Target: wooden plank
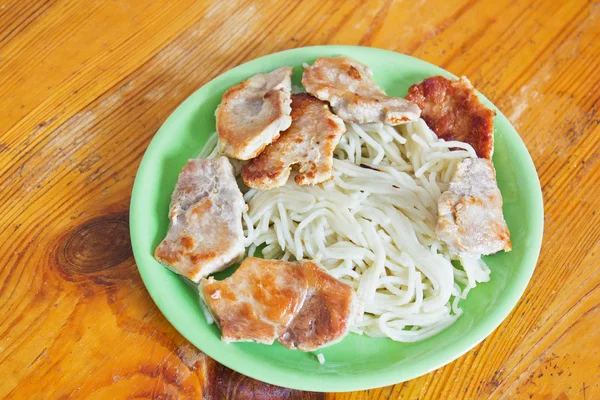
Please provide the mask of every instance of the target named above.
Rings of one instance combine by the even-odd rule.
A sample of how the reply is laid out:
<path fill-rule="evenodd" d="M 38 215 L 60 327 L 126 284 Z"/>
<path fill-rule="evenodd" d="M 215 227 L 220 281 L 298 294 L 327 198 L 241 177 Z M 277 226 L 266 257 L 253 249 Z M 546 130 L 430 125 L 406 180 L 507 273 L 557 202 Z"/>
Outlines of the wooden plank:
<path fill-rule="evenodd" d="M 600 275 L 596 271 L 600 241 L 599 192 L 600 88 L 600 5 L 596 2 L 459 0 L 420 2 L 409 6 L 404 2 L 337 2 L 332 0 L 293 2 L 139 2 L 52 1 L 0 2 L 0 227 L 0 332 L 0 398 L 41 398 L 198 397 L 203 393 L 206 398 L 380 399 L 395 398 L 600 398 L 600 368 L 596 346 Z M 467 77 L 513 121 L 532 154 L 544 190 L 546 219 L 544 245 L 536 272 L 521 302 L 496 332 L 467 354 L 443 368 L 409 382 L 364 392 L 325 394 L 292 391 L 263 384 L 229 370 L 208 359 L 178 334 L 154 306 L 137 273 L 129 245 L 127 212 L 134 175 L 146 145 L 170 112 L 193 91 L 219 74 L 247 60 L 279 50 L 315 44 L 360 44 L 409 53 Z"/>

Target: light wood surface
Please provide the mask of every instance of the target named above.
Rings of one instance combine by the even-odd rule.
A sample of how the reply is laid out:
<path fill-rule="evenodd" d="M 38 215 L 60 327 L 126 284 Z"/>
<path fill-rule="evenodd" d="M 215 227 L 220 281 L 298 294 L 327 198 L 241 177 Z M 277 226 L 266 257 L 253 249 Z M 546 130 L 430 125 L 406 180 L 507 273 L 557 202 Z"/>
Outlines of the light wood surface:
<path fill-rule="evenodd" d="M 600 399 L 600 109 L 600 5 L 598 1 L 462 0 L 341 2 L 330 0 L 272 2 L 222 1 L 120 1 L 16 0 L 0 2 L 0 381 L 0 397 L 12 399 L 55 398 L 108 399 L 112 398 L 303 399 L 396 399 L 484 398 Z M 541 256 L 534 276 L 518 306 L 494 333 L 464 356 L 437 371 L 405 383 L 365 392 L 332 394 L 302 393 L 267 385 L 232 372 L 204 356 L 171 327 L 152 302 L 141 281 L 131 253 L 128 229 L 128 210 L 133 179 L 144 151 L 157 129 L 180 102 L 212 78 L 245 61 L 280 50 L 316 44 L 360 44 L 410 54 L 467 77 L 503 111 L 521 134 L 538 169 L 545 200 L 545 234 Z"/>

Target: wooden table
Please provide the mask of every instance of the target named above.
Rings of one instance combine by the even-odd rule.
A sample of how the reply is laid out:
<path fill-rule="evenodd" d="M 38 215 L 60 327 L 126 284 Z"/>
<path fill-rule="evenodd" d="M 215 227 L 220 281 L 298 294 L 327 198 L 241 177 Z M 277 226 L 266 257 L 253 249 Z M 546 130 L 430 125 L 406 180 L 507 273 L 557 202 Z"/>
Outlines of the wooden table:
<path fill-rule="evenodd" d="M 17 0 L 0 2 L 0 321 L 0 398 L 158 398 L 257 399 L 392 399 L 487 398 L 600 399 L 600 109 L 600 4 L 596 1 L 445 0 L 409 2 L 341 2 L 330 0 L 271 2 L 224 1 L 218 4 L 205 1 L 117 1 Z M 232 372 L 204 356 L 173 329 L 152 302 L 141 281 L 131 253 L 128 228 L 128 210 L 133 180 L 144 150 L 161 124 L 180 102 L 212 78 L 245 61 L 280 50 L 316 44 L 356 44 L 390 49 L 424 59 L 459 75 L 465 75 L 508 116 L 525 141 L 538 170 L 545 198 L 545 232 L 542 253 L 532 280 L 517 307 L 492 335 L 458 360 L 419 379 L 367 392 L 332 394 L 304 393 L 270 386 Z"/>

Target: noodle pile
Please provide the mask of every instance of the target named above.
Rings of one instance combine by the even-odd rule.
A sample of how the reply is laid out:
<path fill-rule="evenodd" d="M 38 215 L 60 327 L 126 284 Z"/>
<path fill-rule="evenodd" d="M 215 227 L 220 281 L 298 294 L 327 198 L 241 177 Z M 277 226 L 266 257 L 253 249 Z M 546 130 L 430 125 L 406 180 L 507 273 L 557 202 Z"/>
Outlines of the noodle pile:
<path fill-rule="evenodd" d="M 347 124 L 348 131 L 342 138 L 334 153 L 334 179 L 316 186 L 296 186 L 292 176 L 284 186 L 266 191 L 249 189 L 238 179 L 249 209 L 243 216 L 246 246 L 250 257 L 260 248 L 265 258 L 288 260 L 312 259 L 328 270 L 330 274 L 355 288 L 358 300 L 358 315 L 352 328 L 352 332 L 377 337 L 386 337 L 403 342 L 414 342 L 435 334 L 453 323 L 463 313 L 458 304 L 477 283 L 489 280 L 490 270 L 480 258 L 462 258 L 450 253 L 446 246 L 435 237 L 438 198 L 447 187 L 457 164 L 464 158 L 477 156 L 471 146 L 465 143 L 439 140 L 423 121 L 419 120 L 396 128 L 382 124 Z M 217 136 L 213 135 L 199 156 L 212 158 L 218 156 Z M 239 161 L 231 160 L 238 176 L 242 165 Z"/>

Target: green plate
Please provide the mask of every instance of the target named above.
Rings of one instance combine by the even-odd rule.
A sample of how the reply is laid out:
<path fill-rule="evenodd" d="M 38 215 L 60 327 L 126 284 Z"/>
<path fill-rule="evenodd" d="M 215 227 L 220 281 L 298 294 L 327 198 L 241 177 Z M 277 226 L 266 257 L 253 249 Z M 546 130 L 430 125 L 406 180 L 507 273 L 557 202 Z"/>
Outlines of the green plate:
<path fill-rule="evenodd" d="M 523 142 L 506 118 L 498 111 L 495 121 L 495 152 L 493 160 L 497 170 L 498 183 L 504 199 L 504 213 L 512 235 L 513 251 L 485 258 L 492 271 L 490 282 L 478 285 L 461 304 L 465 312 L 453 326 L 426 340 L 412 344 L 398 343 L 388 339 L 376 339 L 350 334 L 341 342 L 322 350 L 327 362 L 323 366 L 318 363 L 314 354 L 286 349 L 278 344 L 268 346 L 250 343 L 227 344 L 220 341 L 220 332 L 215 325 L 208 325 L 200 308 L 197 290 L 154 260 L 152 252 L 165 235 L 168 227 L 168 206 L 179 172 L 188 159 L 195 157 L 215 127 L 214 112 L 225 90 L 259 72 L 266 72 L 285 65 L 294 66 L 294 84 L 300 84 L 303 63 L 312 63 L 317 57 L 345 55 L 365 63 L 374 71 L 374 80 L 391 95 L 405 95 L 409 86 L 433 75 L 453 75 L 435 66 L 405 55 L 373 48 L 338 46 L 321 46 L 295 49 L 265 56 L 234 68 L 211 81 L 184 101 L 165 122 L 151 142 L 140 165 L 133 188 L 130 213 L 131 242 L 139 271 L 150 294 L 161 311 L 175 328 L 193 344 L 216 361 L 238 372 L 265 382 L 290 388 L 314 391 L 353 391 L 394 384 L 423 375 L 456 359 L 480 342 L 494 330 L 516 305 L 533 273 L 540 250 L 543 227 L 543 204 L 540 186 L 534 165 Z M 483 99 L 488 105 L 495 108 L 488 100 Z"/>

